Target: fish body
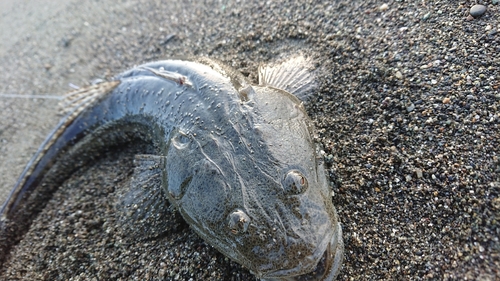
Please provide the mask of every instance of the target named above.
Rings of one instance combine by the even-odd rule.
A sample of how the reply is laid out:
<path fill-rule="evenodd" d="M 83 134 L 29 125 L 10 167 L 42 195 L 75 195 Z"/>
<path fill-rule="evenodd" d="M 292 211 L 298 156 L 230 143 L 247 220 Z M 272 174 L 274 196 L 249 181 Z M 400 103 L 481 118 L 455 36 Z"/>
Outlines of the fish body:
<path fill-rule="evenodd" d="M 67 95 L 64 106 L 66 115 L 45 141 L 25 169 L 1 211 L 0 234 L 9 238 L 25 232 L 33 218 L 44 206 L 58 184 L 40 184 L 44 182 L 61 182 L 77 169 L 90 161 L 108 146 L 116 146 L 138 138 L 154 144 L 154 156 L 161 172 L 161 187 L 169 201 L 181 214 L 198 235 L 225 255 L 246 267 L 263 280 L 334 280 L 342 261 L 343 247 L 341 227 L 332 200 L 324 169 L 316 154 L 316 146 L 312 139 L 313 126 L 298 98 L 289 92 L 301 93 L 311 82 L 305 70 L 298 68 L 291 70 L 290 64 L 260 68 L 260 85 L 251 85 L 239 72 L 207 59 L 195 61 L 168 60 L 144 64 L 123 73 L 113 80 L 76 91 Z M 8 252 L 10 245 L 0 242 L 1 251 Z M 125 200 L 134 203 L 135 192 Z M 304 79 L 289 79 L 296 74 Z"/>

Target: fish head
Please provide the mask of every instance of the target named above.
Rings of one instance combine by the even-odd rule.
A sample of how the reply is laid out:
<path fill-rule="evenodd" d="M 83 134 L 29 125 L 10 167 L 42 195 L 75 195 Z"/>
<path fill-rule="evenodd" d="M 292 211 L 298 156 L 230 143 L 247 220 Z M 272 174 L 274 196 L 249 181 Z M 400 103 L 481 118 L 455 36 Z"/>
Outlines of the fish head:
<path fill-rule="evenodd" d="M 253 98 L 252 111 L 256 116 L 252 132 L 257 137 L 253 145 L 254 173 L 244 186 L 244 202 L 241 208 L 232 213 L 229 220 L 234 229 L 233 234 L 240 243 L 241 252 L 249 262 L 248 267 L 263 280 L 333 280 L 337 274 L 342 260 L 343 248 L 341 229 L 336 211 L 332 201 L 332 192 L 327 180 L 322 160 L 318 153 L 318 147 L 313 139 L 313 124 L 304 110 L 302 102 L 288 92 L 272 87 L 254 87 L 255 93 Z M 238 220 L 249 221 L 248 225 L 233 223 Z"/>
<path fill-rule="evenodd" d="M 249 269 L 262 280 L 334 280 L 340 266 L 343 249 L 341 230 L 322 163 L 317 155 L 317 148 L 311 136 L 312 124 L 299 100 L 287 92 L 269 87 L 254 87 L 251 101 L 240 104 L 242 114 L 233 115 L 230 119 L 231 128 L 220 134 L 213 130 L 187 135 L 177 134 L 167 160 L 170 179 L 179 173 L 178 180 L 169 180 L 169 196 L 189 224 L 202 238 L 221 252 Z"/>

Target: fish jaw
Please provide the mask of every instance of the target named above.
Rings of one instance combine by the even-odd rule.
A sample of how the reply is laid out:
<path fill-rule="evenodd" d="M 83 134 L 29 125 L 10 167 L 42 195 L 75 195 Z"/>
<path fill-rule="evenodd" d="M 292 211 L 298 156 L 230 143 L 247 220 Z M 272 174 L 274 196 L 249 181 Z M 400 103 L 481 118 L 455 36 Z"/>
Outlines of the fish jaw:
<path fill-rule="evenodd" d="M 308 273 L 299 275 L 288 275 L 289 270 L 283 271 L 279 271 L 268 274 L 261 277 L 261 281 L 332 281 L 336 279 L 342 264 L 343 260 L 344 245 L 342 235 L 342 230 L 339 222 L 336 226 L 337 230 L 336 233 L 331 238 L 323 254 L 312 271 Z"/>

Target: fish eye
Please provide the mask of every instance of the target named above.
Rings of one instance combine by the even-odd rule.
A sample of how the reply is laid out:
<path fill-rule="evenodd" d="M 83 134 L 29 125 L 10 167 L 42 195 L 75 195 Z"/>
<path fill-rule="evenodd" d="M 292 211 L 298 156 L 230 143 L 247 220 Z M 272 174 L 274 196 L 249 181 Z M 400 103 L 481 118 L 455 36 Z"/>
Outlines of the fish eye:
<path fill-rule="evenodd" d="M 290 170 L 285 176 L 283 180 L 283 186 L 285 190 L 288 194 L 300 194 L 304 192 L 308 187 L 308 183 L 306 178 L 303 174 L 296 170 Z"/>
<path fill-rule="evenodd" d="M 233 235 L 246 232 L 250 223 L 250 219 L 246 213 L 239 209 L 238 209 L 234 211 L 229 215 L 228 224 L 230 231 Z"/>

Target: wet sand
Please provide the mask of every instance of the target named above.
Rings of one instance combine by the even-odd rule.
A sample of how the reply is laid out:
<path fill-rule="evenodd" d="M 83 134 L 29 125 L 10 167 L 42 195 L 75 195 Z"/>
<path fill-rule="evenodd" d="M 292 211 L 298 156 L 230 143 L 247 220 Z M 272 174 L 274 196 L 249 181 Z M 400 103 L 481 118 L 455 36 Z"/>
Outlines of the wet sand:
<path fill-rule="evenodd" d="M 499 158 L 500 94 L 499 6 L 487 1 L 488 11 L 479 19 L 467 19 L 469 9 L 475 2 L 397 2 L 363 1 L 231 2 L 125 1 L 52 2 L 3 2 L 1 29 L 4 42 L 0 46 L 0 94 L 29 95 L 60 95 L 71 89 L 70 85 L 85 86 L 98 79 L 108 79 L 132 66 L 152 60 L 197 55 L 212 57 L 234 67 L 255 82 L 258 63 L 278 60 L 299 52 L 317 61 L 320 91 L 305 107 L 316 125 L 318 141 L 324 145 L 324 155 L 335 195 L 333 199 L 343 225 L 346 248 L 344 265 L 338 280 L 493 280 L 500 278 L 500 226 L 500 162 Z M 252 278 L 248 271 L 229 261 L 197 237 L 175 213 L 169 214 L 169 229 L 162 235 L 145 240 L 125 232 L 116 221 L 111 205 L 116 195 L 127 186 L 132 169 L 131 160 L 137 146 L 124 151 L 111 153 L 93 165 L 76 173 L 60 187 L 23 241 L 12 251 L 12 257 L 0 271 L 2 280 L 87 280 L 91 279 L 248 280 Z M 17 99 L 0 97 L 0 197 L 9 190 L 31 156 L 58 120 L 57 99 Z"/>

